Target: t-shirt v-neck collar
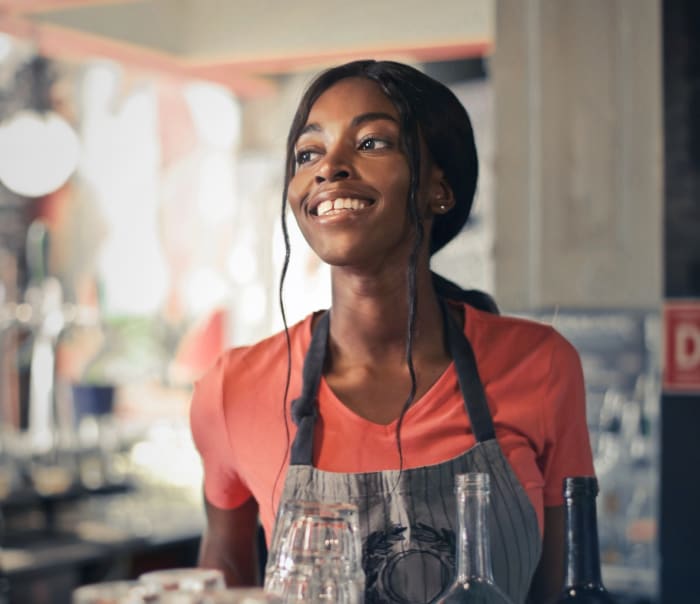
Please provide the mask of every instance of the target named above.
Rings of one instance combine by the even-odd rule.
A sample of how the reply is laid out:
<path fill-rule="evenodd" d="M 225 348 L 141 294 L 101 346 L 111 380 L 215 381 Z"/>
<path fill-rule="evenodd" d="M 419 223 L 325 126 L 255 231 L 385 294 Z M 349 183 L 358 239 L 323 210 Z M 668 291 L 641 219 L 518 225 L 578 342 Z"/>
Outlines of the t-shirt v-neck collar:
<path fill-rule="evenodd" d="M 318 398 L 320 407 L 328 406 L 329 410 L 342 416 L 346 420 L 357 424 L 358 428 L 381 433 L 395 433 L 398 418 L 387 424 L 376 423 L 361 416 L 345 405 L 334 392 L 327 382 L 326 378 L 322 374 L 319 387 Z M 404 422 L 423 412 L 423 410 L 433 408 L 452 395 L 457 385 L 457 378 L 454 360 L 452 360 L 439 377 L 422 396 L 411 404 L 404 417 Z M 304 322 L 303 330 L 302 363 L 311 341 L 314 320 L 322 311 L 317 311 L 308 315 Z M 466 325 L 467 319 L 465 311 L 464 321 Z"/>
<path fill-rule="evenodd" d="M 395 433 L 398 418 L 387 424 L 376 423 L 361 416 L 347 406 L 339 399 L 326 380 L 323 375 L 319 386 L 318 399 L 322 412 L 325 407 L 332 413 L 336 413 L 343 416 L 343 418 L 358 425 L 358 429 L 363 429 L 383 433 L 388 432 Z M 426 407 L 433 407 L 448 398 L 454 390 L 457 379 L 454 361 L 451 361 L 444 371 L 423 395 L 412 403 L 404 417 L 404 421 L 411 420 L 414 416 L 423 412 Z"/>

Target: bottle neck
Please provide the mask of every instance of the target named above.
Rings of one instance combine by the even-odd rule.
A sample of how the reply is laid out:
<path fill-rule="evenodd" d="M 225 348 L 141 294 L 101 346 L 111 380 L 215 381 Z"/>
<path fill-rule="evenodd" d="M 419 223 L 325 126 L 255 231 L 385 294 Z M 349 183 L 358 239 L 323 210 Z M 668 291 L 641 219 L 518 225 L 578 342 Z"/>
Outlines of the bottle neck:
<path fill-rule="evenodd" d="M 578 495 L 565 500 L 566 520 L 566 556 L 565 587 L 571 587 L 583 585 L 602 586 L 595 500 L 594 496 Z"/>
<path fill-rule="evenodd" d="M 457 544 L 457 581 L 462 582 L 477 577 L 493 580 L 490 545 L 490 540 L 488 531 L 487 516 L 489 508 L 489 493 L 478 489 L 473 489 L 468 491 L 460 490 L 457 494 L 459 532 Z"/>

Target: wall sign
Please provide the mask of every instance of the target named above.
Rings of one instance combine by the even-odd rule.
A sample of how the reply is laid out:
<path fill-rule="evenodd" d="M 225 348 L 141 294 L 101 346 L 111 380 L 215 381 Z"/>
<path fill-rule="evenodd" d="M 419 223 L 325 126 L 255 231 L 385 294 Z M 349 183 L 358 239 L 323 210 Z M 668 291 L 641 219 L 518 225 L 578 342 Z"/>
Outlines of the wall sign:
<path fill-rule="evenodd" d="M 664 390 L 685 393 L 700 393 L 700 299 L 666 300 L 663 311 L 664 329 L 664 363 L 663 380 Z"/>

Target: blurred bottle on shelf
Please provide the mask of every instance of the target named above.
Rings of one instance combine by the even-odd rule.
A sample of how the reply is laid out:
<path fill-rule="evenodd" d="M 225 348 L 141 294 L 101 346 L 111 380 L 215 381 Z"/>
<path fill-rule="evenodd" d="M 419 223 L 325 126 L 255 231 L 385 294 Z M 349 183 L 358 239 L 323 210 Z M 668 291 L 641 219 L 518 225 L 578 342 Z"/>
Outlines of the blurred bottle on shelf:
<path fill-rule="evenodd" d="M 624 522 L 625 530 L 625 545 L 624 562 L 626 566 L 641 569 L 656 569 L 656 541 L 657 529 L 656 511 L 657 503 L 657 481 L 654 469 L 655 447 L 650 432 L 650 422 L 646 414 L 642 413 L 639 418 L 638 430 L 630 444 L 630 481 L 632 486 Z"/>
<path fill-rule="evenodd" d="M 600 544 L 603 563 L 619 564 L 622 560 L 624 529 L 621 521 L 624 513 L 624 505 L 627 472 L 623 425 L 623 416 L 627 416 L 627 422 L 631 421 L 631 415 L 634 411 L 621 391 L 611 387 L 605 394 L 600 413 L 598 446 L 595 453 L 594 464 L 600 487 L 600 496 L 598 500 L 598 520 L 600 531 Z"/>
<path fill-rule="evenodd" d="M 601 555 L 604 564 L 653 570 L 656 564 L 656 508 L 658 496 L 655 466 L 657 451 L 653 430 L 655 398 L 654 378 L 645 374 L 639 377 L 634 392 L 630 397 L 612 391 L 605 399 L 601 412 L 601 433 L 594 461 L 600 489 L 597 505 Z"/>
<path fill-rule="evenodd" d="M 111 384 L 73 383 L 71 387 L 74 416 L 77 434 L 77 445 L 79 452 L 79 472 L 81 485 L 88 490 L 111 489 L 130 486 L 130 478 L 125 457 L 129 448 L 128 440 L 122 432 L 114 411 L 117 387 Z"/>

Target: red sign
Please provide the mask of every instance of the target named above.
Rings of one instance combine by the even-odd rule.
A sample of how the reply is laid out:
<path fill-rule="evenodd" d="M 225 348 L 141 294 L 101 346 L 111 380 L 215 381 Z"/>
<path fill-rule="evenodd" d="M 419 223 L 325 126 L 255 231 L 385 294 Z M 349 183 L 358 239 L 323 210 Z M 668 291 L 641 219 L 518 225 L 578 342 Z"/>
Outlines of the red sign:
<path fill-rule="evenodd" d="M 700 393 L 700 299 L 667 301 L 664 305 L 664 389 L 670 391 L 692 393 Z"/>

